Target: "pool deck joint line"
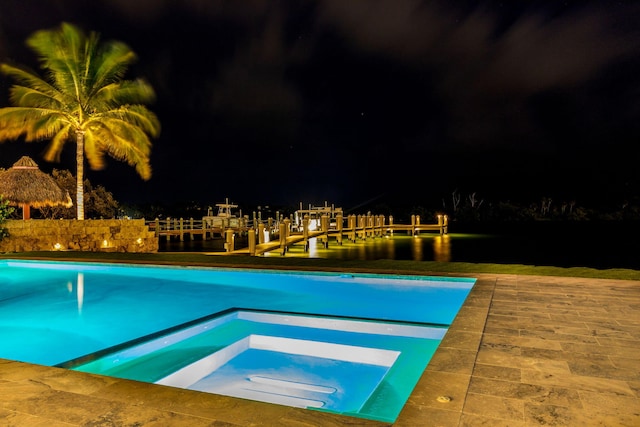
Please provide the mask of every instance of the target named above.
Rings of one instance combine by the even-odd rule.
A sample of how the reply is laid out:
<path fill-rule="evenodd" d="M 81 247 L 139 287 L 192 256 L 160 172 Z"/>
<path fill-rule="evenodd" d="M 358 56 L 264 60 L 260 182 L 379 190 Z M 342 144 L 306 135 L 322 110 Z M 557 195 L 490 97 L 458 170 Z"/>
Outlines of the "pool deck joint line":
<path fill-rule="evenodd" d="M 393 426 L 480 426 L 583 425 L 640 426 L 640 332 L 640 281 L 512 275 L 479 274 L 458 277 L 474 277 L 478 280 Z M 387 423 L 265 403 L 0 359 L 0 425 L 63 427 L 108 425 L 173 426 L 383 426 Z"/>

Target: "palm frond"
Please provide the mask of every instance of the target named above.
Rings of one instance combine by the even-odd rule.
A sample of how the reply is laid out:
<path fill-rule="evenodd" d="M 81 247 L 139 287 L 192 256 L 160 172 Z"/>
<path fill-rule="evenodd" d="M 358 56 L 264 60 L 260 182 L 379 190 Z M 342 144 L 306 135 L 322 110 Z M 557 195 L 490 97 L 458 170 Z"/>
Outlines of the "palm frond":
<path fill-rule="evenodd" d="M 57 110 L 39 108 L 19 107 L 8 107 L 0 109 L 0 141 L 8 139 L 15 139 L 24 135 L 27 142 L 37 141 L 50 138 L 61 127 L 67 122 L 66 117 Z"/>
<path fill-rule="evenodd" d="M 61 92 L 67 95 L 67 99 L 72 100 L 77 104 L 79 104 L 83 98 L 83 92 L 81 78 L 78 74 L 79 71 L 77 66 L 66 60 L 49 58 L 47 72 L 47 79 Z"/>
<path fill-rule="evenodd" d="M 11 140 L 16 140 L 25 133 L 25 124 L 26 122 L 20 114 L 12 114 L 9 106 L 8 108 L 0 109 L 0 141 Z"/>
<path fill-rule="evenodd" d="M 98 91 L 105 86 L 118 82 L 124 77 L 129 65 L 136 61 L 137 57 L 133 51 L 124 43 L 115 41 L 111 41 L 104 44 L 96 54 L 96 67 L 93 71 L 93 88 Z"/>
<path fill-rule="evenodd" d="M 109 84 L 99 89 L 93 98 L 92 102 L 103 102 L 109 105 L 110 108 L 115 108 L 124 105 L 149 103 L 155 101 L 155 93 L 152 87 L 144 80 L 140 79 L 136 80 L 128 80 Z"/>
<path fill-rule="evenodd" d="M 73 25 L 64 22 L 59 29 L 51 30 L 39 30 L 27 39 L 27 45 L 35 51 L 41 64 L 42 68 L 49 71 L 49 77 L 59 89 L 67 91 L 71 89 L 73 93 L 80 94 L 80 84 L 82 56 L 84 49 L 85 36 L 81 30 Z"/>
<path fill-rule="evenodd" d="M 127 162 L 130 166 L 134 167 L 136 171 L 143 180 L 150 180 L 152 173 L 148 148 L 151 145 L 146 134 L 142 134 L 140 141 L 126 141 L 126 144 L 114 144 L 108 147 L 109 149 L 109 154 L 114 157 L 119 156 L 120 159 Z"/>
<path fill-rule="evenodd" d="M 59 129 L 57 133 L 53 137 L 48 145 L 46 150 L 43 156 L 45 160 L 52 162 L 59 162 L 62 150 L 66 142 L 70 141 L 71 131 L 71 125 L 67 124 Z"/>
<path fill-rule="evenodd" d="M 10 100 L 13 105 L 23 107 L 41 108 L 50 109 L 64 109 L 66 104 L 59 98 L 64 98 L 59 92 L 51 93 L 44 93 L 36 89 L 29 87 L 15 85 L 10 88 Z"/>
<path fill-rule="evenodd" d="M 82 79 L 83 87 L 88 99 L 91 95 L 92 89 L 95 84 L 94 73 L 95 75 L 94 68 L 101 66 L 100 65 L 100 60 L 97 56 L 97 53 L 100 48 L 99 41 L 99 36 L 96 32 L 91 32 L 88 38 L 85 39 L 84 48 L 80 60 L 83 61 L 79 64 L 82 72 Z"/>
<path fill-rule="evenodd" d="M 136 152 L 143 156 L 149 156 L 151 149 L 151 142 L 146 133 L 142 131 L 139 127 L 120 120 L 102 120 L 92 127 L 92 129 L 96 136 L 96 142 L 104 147 L 104 151 L 109 153 L 113 157 L 119 160 L 125 160 L 124 154 L 127 150 L 122 147 L 129 146 L 136 146 Z"/>
<path fill-rule="evenodd" d="M 85 140 L 84 139 L 85 156 L 87 160 L 90 167 L 95 170 L 102 170 L 105 166 L 104 151 L 100 142 L 96 142 L 96 137 L 97 135 L 93 132 L 87 131 L 84 136 Z"/>
<path fill-rule="evenodd" d="M 23 135 L 27 135 L 33 126 L 33 122 L 41 119 L 43 115 L 43 111 L 40 109 L 16 107 L 8 107 L 0 109 L 0 140 L 15 139 Z"/>
<path fill-rule="evenodd" d="M 36 141 L 49 139 L 58 133 L 59 130 L 65 126 L 66 122 L 61 114 L 56 112 L 54 113 L 44 114 L 39 118 L 31 121 L 25 136 L 25 141 Z"/>
<path fill-rule="evenodd" d="M 125 122 L 109 122 L 113 129 L 115 129 L 117 135 L 122 139 L 127 141 L 128 145 L 135 146 L 137 151 L 142 155 L 149 156 L 152 144 L 147 134 L 138 126 Z M 119 147 L 114 147 L 114 149 L 119 149 Z"/>
<path fill-rule="evenodd" d="M 117 160 L 126 161 L 130 166 L 135 166 L 137 171 L 143 179 L 148 180 L 151 175 L 151 168 L 149 162 L 149 157 L 151 149 L 151 142 L 147 134 L 138 127 L 120 120 L 102 120 L 93 123 L 91 130 L 86 132 L 85 135 L 92 133 L 91 141 L 99 147 L 95 150 L 99 150 Z"/>
<path fill-rule="evenodd" d="M 4 63 L 0 65 L 0 72 L 14 79 L 21 85 L 27 87 L 44 94 L 48 94 L 53 97 L 60 92 L 56 88 L 36 74 L 25 68 Z"/>
<path fill-rule="evenodd" d="M 100 117 L 109 120 L 119 120 L 139 127 L 146 133 L 153 137 L 157 137 L 160 133 L 161 127 L 158 117 L 143 105 L 127 105 L 101 114 Z"/>

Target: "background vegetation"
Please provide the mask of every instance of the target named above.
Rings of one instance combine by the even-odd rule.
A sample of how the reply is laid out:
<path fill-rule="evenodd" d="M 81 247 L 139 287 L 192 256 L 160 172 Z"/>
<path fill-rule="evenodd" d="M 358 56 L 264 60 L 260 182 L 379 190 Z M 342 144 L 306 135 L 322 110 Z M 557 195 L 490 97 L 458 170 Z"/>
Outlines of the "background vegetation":
<path fill-rule="evenodd" d="M 7 229 L 3 225 L 6 220 L 13 212 L 14 208 L 9 206 L 9 202 L 3 199 L 2 195 L 0 195 L 0 240 L 9 235 L 8 234 Z"/>

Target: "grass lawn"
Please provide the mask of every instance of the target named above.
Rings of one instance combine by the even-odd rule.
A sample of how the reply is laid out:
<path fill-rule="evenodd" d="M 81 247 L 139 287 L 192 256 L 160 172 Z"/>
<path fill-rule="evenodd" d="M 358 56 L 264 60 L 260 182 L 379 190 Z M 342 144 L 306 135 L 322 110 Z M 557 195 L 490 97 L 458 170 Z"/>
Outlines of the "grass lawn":
<path fill-rule="evenodd" d="M 549 266 L 537 266 L 514 264 L 498 264 L 447 262 L 415 261 L 383 260 L 368 261 L 289 257 L 260 257 L 217 255 L 206 255 L 202 253 L 149 253 L 145 254 L 125 253 L 71 252 L 29 252 L 27 253 L 12 253 L 0 254 L 0 259 L 44 259 L 51 260 L 168 264 L 199 266 L 285 268 L 317 270 L 347 270 L 356 272 L 361 271 L 402 274 L 461 274 L 470 275 L 482 273 L 594 278 L 605 279 L 640 280 L 640 271 L 627 269 L 607 269 L 603 270 L 579 267 L 565 268 Z"/>

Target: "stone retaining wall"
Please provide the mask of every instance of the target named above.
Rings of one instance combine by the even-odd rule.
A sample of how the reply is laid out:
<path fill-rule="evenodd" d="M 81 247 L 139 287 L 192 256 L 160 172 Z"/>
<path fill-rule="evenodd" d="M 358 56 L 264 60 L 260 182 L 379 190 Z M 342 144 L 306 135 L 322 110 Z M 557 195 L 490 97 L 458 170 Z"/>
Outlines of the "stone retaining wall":
<path fill-rule="evenodd" d="M 158 252 L 158 240 L 154 233 L 149 230 L 143 219 L 125 220 L 61 220 L 7 220 L 2 226 L 8 229 L 9 236 L 0 241 L 0 252 L 19 252 L 69 250 L 99 252 Z"/>

